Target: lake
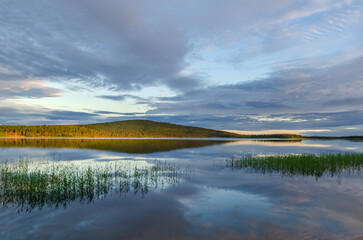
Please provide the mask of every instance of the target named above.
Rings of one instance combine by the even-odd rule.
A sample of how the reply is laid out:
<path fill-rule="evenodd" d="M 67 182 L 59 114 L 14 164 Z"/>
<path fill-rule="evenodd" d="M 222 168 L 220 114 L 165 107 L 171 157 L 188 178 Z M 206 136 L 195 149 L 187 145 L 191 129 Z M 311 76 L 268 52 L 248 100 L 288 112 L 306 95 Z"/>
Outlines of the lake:
<path fill-rule="evenodd" d="M 1 184 L 0 231 L 0 239 L 206 239 L 352 239 L 363 235 L 363 176 L 356 172 L 345 171 L 338 175 L 306 176 L 296 174 L 290 176 L 275 172 L 256 171 L 252 168 L 240 169 L 231 168 L 226 165 L 227 160 L 244 156 L 311 153 L 315 154 L 348 152 L 355 153 L 363 153 L 363 142 L 338 140 L 331 141 L 305 140 L 172 139 L 0 139 L 0 158 L 3 174 L 8 167 L 21 162 L 24 169 L 32 169 L 39 182 L 60 178 L 62 171 L 68 171 L 70 177 L 65 181 L 70 181 L 66 191 L 59 190 L 56 181 L 51 192 L 39 192 L 39 184 L 31 191 L 40 193 L 36 194 L 26 191 L 21 178 L 8 183 L 3 179 Z M 41 173 L 45 168 L 53 170 L 55 174 L 44 177 Z M 85 179 L 85 187 L 80 191 L 74 187 Z M 22 191 L 14 195 L 14 187 Z M 86 181 L 92 178 L 92 184 Z"/>

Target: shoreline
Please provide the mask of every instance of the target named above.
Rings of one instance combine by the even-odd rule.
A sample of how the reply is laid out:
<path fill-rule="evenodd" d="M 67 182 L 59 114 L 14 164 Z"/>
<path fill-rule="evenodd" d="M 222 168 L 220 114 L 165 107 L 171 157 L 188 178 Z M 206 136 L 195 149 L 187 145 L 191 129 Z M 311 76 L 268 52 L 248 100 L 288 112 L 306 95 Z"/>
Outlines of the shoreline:
<path fill-rule="evenodd" d="M 67 140 L 69 139 L 82 140 L 82 139 L 87 140 L 93 140 L 91 139 L 100 140 L 208 140 L 233 141 L 254 140 L 259 140 L 263 141 L 267 140 L 272 141 L 299 141 L 303 139 L 298 139 L 276 138 L 238 138 L 216 137 L 209 137 L 181 138 L 177 138 L 173 137 L 167 138 L 166 137 L 160 138 L 151 137 L 143 138 L 137 138 L 107 137 L 0 137 L 0 139 L 55 139 L 53 140 L 59 139 L 59 140 L 63 139 Z"/>
<path fill-rule="evenodd" d="M 234 138 L 235 137 L 0 137 L 0 139 L 106 139 L 113 140 L 111 139 L 118 140 L 219 140 L 223 141 L 252 140 L 261 140 L 261 141 L 265 140 L 274 141 L 295 141 L 310 140 L 331 141 L 335 140 L 358 141 L 363 141 L 363 136 L 346 136 L 336 137 L 314 136 L 303 136 L 300 138 L 276 138 L 266 137 L 258 135 L 258 136 Z"/>

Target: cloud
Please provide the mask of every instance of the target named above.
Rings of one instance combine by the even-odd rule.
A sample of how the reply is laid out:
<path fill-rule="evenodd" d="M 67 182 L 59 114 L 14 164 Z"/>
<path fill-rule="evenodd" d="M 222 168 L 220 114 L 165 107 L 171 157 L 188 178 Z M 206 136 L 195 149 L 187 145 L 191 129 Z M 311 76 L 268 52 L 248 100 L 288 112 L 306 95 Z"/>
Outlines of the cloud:
<path fill-rule="evenodd" d="M 124 94 L 122 95 L 103 95 L 97 96 L 97 97 L 110 100 L 119 101 L 123 101 L 127 99 L 129 99 L 140 100 L 145 101 L 145 99 L 141 97 L 136 96 L 128 94 Z"/>
<path fill-rule="evenodd" d="M 41 81 L 23 81 L 9 82 L 1 81 L 0 79 L 0 98 L 6 99 L 11 98 L 32 98 L 55 97 L 59 97 L 62 92 L 61 90 L 55 88 L 49 87 L 48 87 Z"/>
<path fill-rule="evenodd" d="M 248 101 L 244 103 L 247 107 L 251 107 L 256 109 L 271 109 L 276 108 L 280 109 L 285 108 L 289 108 L 286 105 L 274 103 L 268 102 L 249 101 Z"/>
<path fill-rule="evenodd" d="M 92 113 L 99 114 L 114 115 L 129 115 L 133 116 L 134 115 L 138 113 L 128 113 L 130 112 L 126 113 L 117 112 L 109 111 L 95 111 Z"/>
<path fill-rule="evenodd" d="M 157 0 L 152 3 L 143 0 L 129 1 L 106 0 L 101 2 L 96 0 L 62 1 L 20 1 L 3 0 L 0 12 L 0 69 L 0 96 L 2 109 L 10 114 L 0 116 L 3 122 L 30 121 L 38 123 L 44 122 L 67 122 L 112 120 L 125 119 L 126 113 L 118 114 L 105 106 L 104 112 L 88 109 L 83 112 L 74 110 L 76 106 L 66 106 L 62 109 L 52 109 L 39 106 L 20 106 L 22 98 L 60 97 L 64 93 L 73 93 L 79 88 L 92 89 L 91 96 L 116 101 L 132 100 L 133 104 L 147 105 L 150 110 L 143 116 L 130 113 L 128 117 L 144 118 L 217 128 L 236 128 L 240 129 L 268 127 L 281 128 L 281 124 L 286 124 L 290 127 L 305 126 L 311 127 L 313 123 L 320 127 L 325 123 L 329 126 L 356 124 L 362 109 L 361 93 L 363 89 L 363 56 L 361 51 L 362 41 L 362 4 L 357 1 L 328 0 L 324 1 L 311 0 L 307 1 L 269 0 L 247 1 L 231 0 L 227 3 L 216 0 L 174 1 Z M 146 86 L 166 90 L 157 98 L 142 97 L 141 90 L 148 92 L 147 96 L 157 96 L 158 92 L 149 93 Z M 254 72 L 249 82 L 243 73 L 261 64 L 267 69 Z M 20 103 L 11 110 L 7 104 L 16 100 Z M 55 82 L 65 88 L 56 89 L 47 84 Z M 224 75 L 212 75 L 215 68 L 220 68 Z M 352 116 L 348 120 L 338 117 L 345 114 Z M 231 66 L 237 69 L 235 74 L 228 72 Z"/>
<path fill-rule="evenodd" d="M 252 44 L 258 37 L 262 46 L 255 46 L 268 51 L 289 47 L 289 43 L 281 44 L 283 39 L 297 40 L 290 33 L 297 29 L 287 25 L 282 30 L 281 23 L 303 18 L 318 13 L 342 9 L 351 5 L 329 0 L 323 3 L 315 1 L 302 1 L 298 4 L 283 0 L 273 2 L 265 0 L 257 1 L 243 1 L 231 0 L 228 4 L 213 0 L 208 2 L 201 0 L 191 2 L 179 1 L 157 1 L 152 4 L 146 1 L 121 1 L 108 0 L 102 3 L 96 0 L 80 1 L 34 1 L 30 3 L 24 0 L 18 1 L 3 0 L 0 15 L 0 32 L 3 37 L 0 40 L 0 69 L 7 69 L 0 74 L 0 78 L 13 81 L 29 78 L 45 79 L 55 81 L 80 81 L 96 87 L 104 86 L 116 90 L 139 89 L 146 86 L 164 85 L 176 91 L 198 86 L 204 80 L 202 76 L 179 76 L 179 72 L 188 65 L 187 58 L 190 53 L 197 51 L 205 41 L 211 45 L 225 46 L 229 42 L 247 41 Z"/>
<path fill-rule="evenodd" d="M 49 109 L 35 108 L 31 108 L 24 106 L 10 106 L 8 107 L 0 107 L 0 124 L 81 124 L 118 121 L 137 119 L 149 120 L 163 122 L 171 122 L 175 124 L 210 128 L 215 129 L 229 129 L 250 131 L 274 129 L 301 130 L 309 130 L 309 132 L 303 134 L 314 135 L 329 135 L 333 136 L 340 135 L 363 135 L 363 125 L 361 119 L 363 119 L 363 111 L 334 112 L 326 113 L 321 113 L 317 112 L 313 113 L 291 114 L 291 113 L 263 115 L 259 114 L 241 114 L 237 115 L 217 114 L 155 114 L 127 113 L 107 111 L 100 111 L 88 112 L 59 110 L 55 111 Z M 318 130 L 323 128 L 330 131 L 316 133 L 314 130 Z"/>
<path fill-rule="evenodd" d="M 101 121 L 99 119 L 102 115 L 94 113 L 83 112 L 77 111 L 55 110 L 31 107 L 19 105 L 7 107 L 0 107 L 0 112 L 2 113 L 0 116 L 0 123 L 3 124 L 39 124 L 39 125 L 47 123 L 48 124 L 64 124 L 91 123 Z"/>
<path fill-rule="evenodd" d="M 98 116 L 99 115 L 85 112 L 67 111 L 57 110 L 53 110 L 44 115 L 43 116 L 50 120 L 57 120 L 55 121 L 64 120 L 77 120 L 79 121 L 83 119 L 91 119 Z"/>
<path fill-rule="evenodd" d="M 165 84 L 172 89 L 176 89 L 182 92 L 192 89 L 194 89 L 202 86 L 202 79 L 198 78 L 199 77 L 185 76 L 177 76 L 166 81 Z"/>
<path fill-rule="evenodd" d="M 278 69 L 265 78 L 259 80 L 235 84 L 208 87 L 203 89 L 192 90 L 174 97 L 164 98 L 152 105 L 155 109 L 149 111 L 149 113 L 157 113 L 184 114 L 188 112 L 203 114 L 220 114 L 220 113 L 236 115 L 245 114 L 266 114 L 291 113 L 299 114 L 313 112 L 335 112 L 360 110 L 362 102 L 360 100 L 361 92 L 363 92 L 363 69 L 358 66 L 363 66 L 363 58 L 362 56 L 322 69 L 317 66 L 313 65 L 302 68 L 286 69 Z"/>
<path fill-rule="evenodd" d="M 184 57 L 189 50 L 188 39 L 180 30 L 167 22 L 155 24 L 150 23 L 145 15 L 147 13 L 142 3 L 130 2 L 109 1 L 105 4 L 98 1 L 60 1 L 48 2 L 36 1 L 30 4 L 26 1 L 3 1 L 3 7 L 0 13 L 0 21 L 7 24 L 1 24 L 0 33 L 6 38 L 1 38 L 0 61 L 2 69 L 13 69 L 2 74 L 0 78 L 8 80 L 23 80 L 31 76 L 40 79 L 49 79 L 55 81 L 78 81 L 86 83 L 92 86 L 105 86 L 111 89 L 136 89 L 142 86 L 151 86 L 162 84 L 177 75 L 184 63 Z M 29 17 L 29 11 L 33 14 Z"/>
<path fill-rule="evenodd" d="M 355 98 L 351 98 L 347 97 L 349 98 L 336 99 L 330 100 L 324 103 L 325 105 L 329 106 L 333 105 L 334 106 L 351 106 L 352 104 L 358 106 L 359 106 L 363 105 L 363 98 L 358 98 L 360 97 Z"/>
<path fill-rule="evenodd" d="M 363 71 L 360 67 L 363 63 L 363 57 L 355 57 L 322 67 L 314 64 L 306 65 L 301 68 L 287 68 L 277 69 L 268 76 L 256 81 L 194 89 L 190 89 L 174 97 L 163 97 L 157 98 L 152 101 L 130 94 L 110 95 L 102 95 L 98 97 L 119 101 L 130 98 L 149 105 L 153 109 L 144 114 L 136 113 L 125 113 L 110 111 L 75 111 L 55 110 L 2 103 L 0 121 L 4 123 L 30 123 L 35 124 L 52 123 L 56 124 L 73 123 L 87 123 L 136 119 L 143 119 L 219 129 L 255 130 L 274 129 L 339 129 L 346 127 L 357 127 L 355 133 L 349 132 L 349 134 L 358 134 L 363 131 L 361 127 L 363 116 L 361 94 L 363 90 L 362 79 Z M 39 86 L 28 82 L 19 89 L 25 91 Z M 15 89 L 17 85 L 9 85 L 8 89 Z M 334 135 L 334 131 L 328 134 Z"/>

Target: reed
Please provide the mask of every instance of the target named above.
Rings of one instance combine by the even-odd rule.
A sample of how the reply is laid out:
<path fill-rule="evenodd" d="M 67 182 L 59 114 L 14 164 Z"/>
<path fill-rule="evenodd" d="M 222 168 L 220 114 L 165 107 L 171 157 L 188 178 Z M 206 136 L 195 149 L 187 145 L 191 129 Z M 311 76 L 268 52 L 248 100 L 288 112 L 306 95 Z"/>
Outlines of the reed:
<path fill-rule="evenodd" d="M 363 154 L 359 153 L 339 153 L 335 154 L 329 153 L 317 155 L 313 154 L 306 154 L 308 153 L 299 155 L 295 154 L 262 156 L 251 156 L 253 155 L 244 156 L 238 159 L 233 158 L 226 161 L 226 167 L 233 169 L 244 169 L 247 171 L 252 171 L 265 174 L 268 173 L 279 173 L 283 176 L 312 176 L 316 178 L 316 180 L 324 176 L 329 176 L 333 177 L 337 175 L 340 179 L 342 173 L 355 174 L 360 174 L 363 169 Z"/>
<path fill-rule="evenodd" d="M 150 188 L 161 188 L 167 185 L 174 185 L 179 183 L 181 179 L 187 178 L 190 172 L 187 168 L 182 170 L 178 167 L 164 162 L 156 162 L 152 164 L 146 162 L 130 161 L 98 162 L 83 162 L 85 163 L 60 162 L 33 163 L 21 158 L 18 162 L 10 164 L 5 162 L 0 164 L 0 202 L 5 207 L 11 206 L 15 207 L 20 211 L 30 211 L 36 208 L 41 209 L 46 206 L 51 207 L 65 207 L 71 202 L 78 200 L 83 203 L 90 203 L 97 199 L 101 199 L 114 192 L 124 196 L 132 191 L 134 195 L 140 195 L 143 197 L 148 193 Z"/>

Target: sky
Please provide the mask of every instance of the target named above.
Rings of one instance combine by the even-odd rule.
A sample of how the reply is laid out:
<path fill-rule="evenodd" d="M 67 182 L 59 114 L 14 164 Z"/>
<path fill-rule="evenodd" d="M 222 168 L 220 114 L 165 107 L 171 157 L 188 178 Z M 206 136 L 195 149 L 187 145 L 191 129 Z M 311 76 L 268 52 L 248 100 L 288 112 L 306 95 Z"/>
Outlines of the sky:
<path fill-rule="evenodd" d="M 363 135 L 363 1 L 357 0 L 189 0 L 52 0 L 0 0 L 0 124 L 70 124 L 104 122 L 134 119 L 143 119 L 210 128 L 249 131 L 281 129 L 305 131 L 322 135 Z"/>

